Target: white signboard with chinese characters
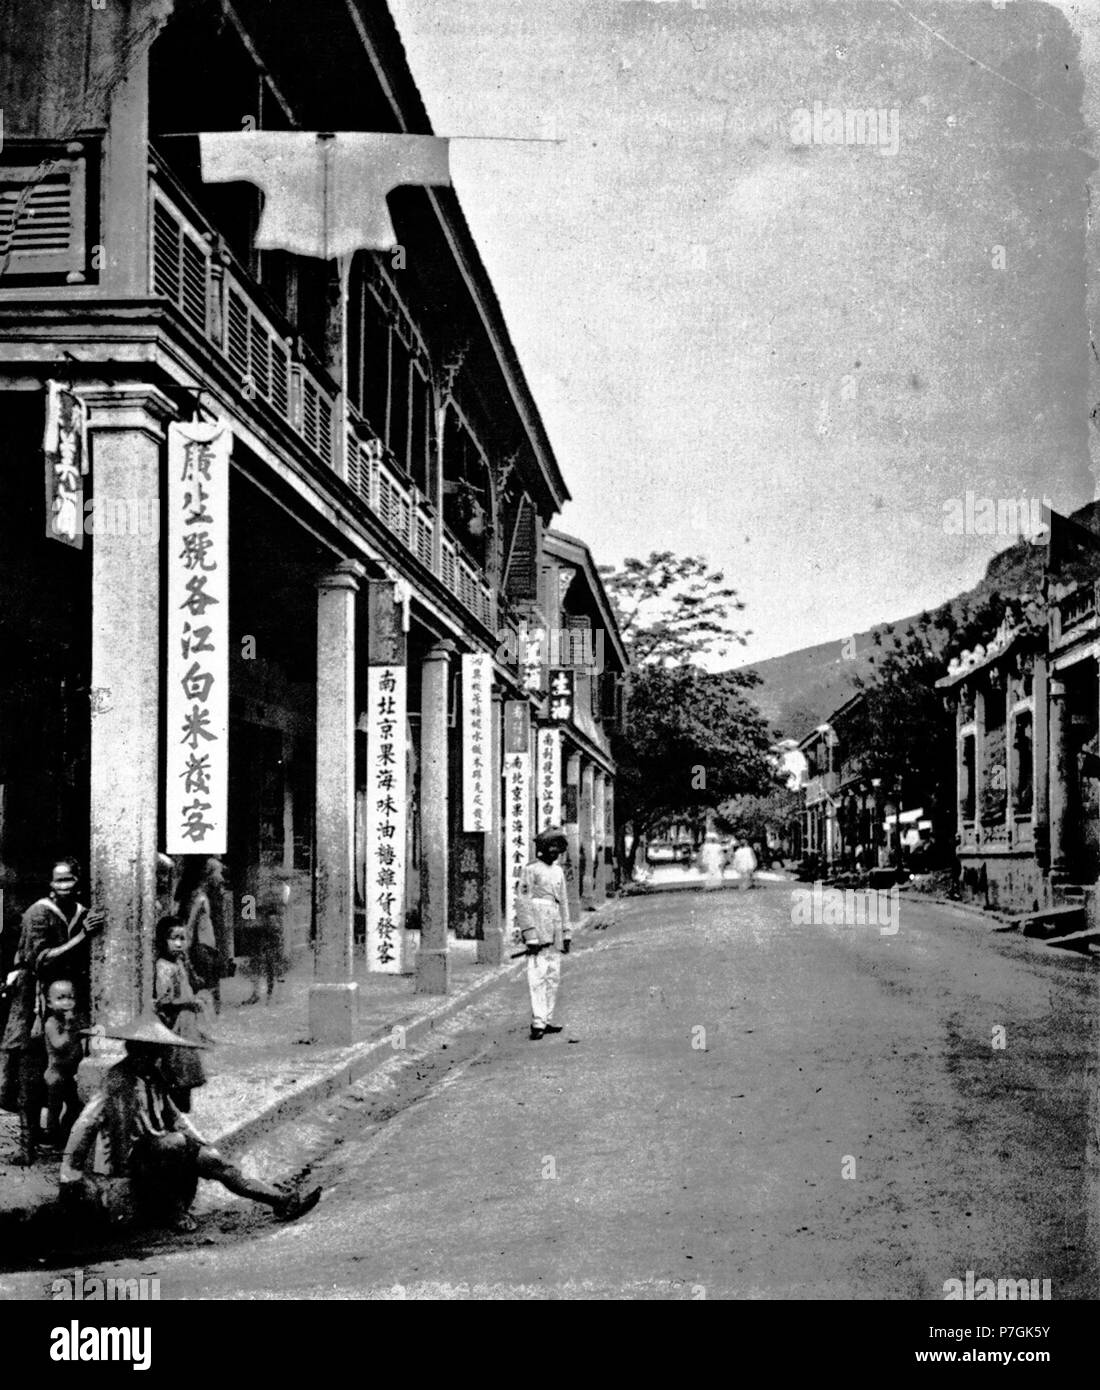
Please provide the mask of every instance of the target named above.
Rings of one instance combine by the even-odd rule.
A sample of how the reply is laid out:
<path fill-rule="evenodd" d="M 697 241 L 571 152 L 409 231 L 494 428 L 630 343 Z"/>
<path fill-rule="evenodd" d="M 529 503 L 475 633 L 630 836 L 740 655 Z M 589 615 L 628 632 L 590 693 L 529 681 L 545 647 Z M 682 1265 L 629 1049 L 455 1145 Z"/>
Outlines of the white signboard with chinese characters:
<path fill-rule="evenodd" d="M 83 403 L 75 393 L 55 381 L 50 381 L 47 388 L 46 421 L 44 435 L 44 451 L 46 470 L 46 536 L 78 549 L 83 547 L 84 520 L 83 477 L 88 471 L 87 462 L 86 417 Z"/>
<path fill-rule="evenodd" d="M 515 907 L 519 880 L 525 867 L 531 858 L 530 808 L 531 792 L 531 756 L 529 752 L 514 752 L 505 754 L 505 805 L 504 809 L 505 843 L 505 931 L 509 940 L 522 944 L 515 926 Z"/>
<path fill-rule="evenodd" d="M 366 952 L 369 971 L 399 974 L 406 973 L 408 936 L 405 926 L 405 886 L 407 807 L 406 780 L 406 667 L 399 664 L 369 666 L 366 771 Z"/>
<path fill-rule="evenodd" d="M 225 424 L 186 423 L 170 425 L 168 465 L 166 710 L 167 714 L 166 787 L 166 849 L 169 854 L 223 854 L 227 837 L 229 578 L 229 471 L 233 436 Z"/>
<path fill-rule="evenodd" d="M 491 694 L 492 666 L 490 655 L 484 653 L 462 655 L 462 765 L 463 787 L 463 830 L 469 832 L 479 832 L 488 829 L 490 795 L 489 788 L 492 761 L 490 736 L 492 712 Z"/>
<path fill-rule="evenodd" d="M 537 738 L 536 802 L 536 832 L 561 827 L 561 730 L 550 728 L 539 728 Z"/>

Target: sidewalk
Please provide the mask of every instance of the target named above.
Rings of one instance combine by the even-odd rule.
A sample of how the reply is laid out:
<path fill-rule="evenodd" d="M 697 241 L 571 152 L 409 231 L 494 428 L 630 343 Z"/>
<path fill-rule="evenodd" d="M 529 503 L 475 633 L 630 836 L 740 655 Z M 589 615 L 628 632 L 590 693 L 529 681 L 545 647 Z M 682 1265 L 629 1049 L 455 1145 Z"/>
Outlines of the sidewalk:
<path fill-rule="evenodd" d="M 443 996 L 415 994 L 413 977 L 368 973 L 360 955 L 355 976 L 359 984 L 359 1039 L 347 1048 L 312 1046 L 308 1034 L 308 993 L 312 978 L 312 955 L 304 954 L 277 988 L 273 1004 L 242 1005 L 252 988 L 246 976 L 238 975 L 222 982 L 221 1011 L 214 1022 L 215 1047 L 205 1055 L 208 1083 L 194 1092 L 191 1117 L 199 1131 L 227 1152 L 240 1152 L 272 1128 L 334 1094 L 390 1058 L 395 1050 L 419 1042 L 433 1029 L 486 990 L 521 973 L 523 960 L 506 960 L 499 968 L 476 963 L 477 941 L 452 939 L 450 946 L 450 994 Z M 0 1110 L 0 1230 L 7 1221 L 23 1219 L 56 1197 L 56 1166 L 43 1161 L 27 1171 L 10 1163 L 17 1151 L 18 1123 L 16 1117 Z M 576 937 L 613 913 L 616 900 L 609 900 L 595 912 L 585 912 L 573 930 Z"/>

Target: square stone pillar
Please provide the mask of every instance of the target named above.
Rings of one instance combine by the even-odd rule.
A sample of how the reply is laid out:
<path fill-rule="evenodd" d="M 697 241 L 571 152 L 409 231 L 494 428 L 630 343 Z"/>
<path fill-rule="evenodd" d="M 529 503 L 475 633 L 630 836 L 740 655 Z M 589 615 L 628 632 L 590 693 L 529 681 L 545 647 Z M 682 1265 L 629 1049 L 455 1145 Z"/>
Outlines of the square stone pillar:
<path fill-rule="evenodd" d="M 91 539 L 90 854 L 89 882 L 92 905 L 105 911 L 108 923 L 92 949 L 92 1021 L 111 1027 L 128 1024 L 151 1004 L 158 844 L 158 812 L 161 795 L 161 719 L 162 701 L 160 496 L 165 425 L 176 412 L 171 400 L 152 385 L 136 384 L 82 391 L 88 412 L 92 474 L 97 501 L 130 504 L 130 515 L 156 518 L 150 528 L 106 528 Z"/>
<path fill-rule="evenodd" d="M 974 686 L 974 759 L 975 797 L 975 830 L 976 840 L 979 846 L 984 842 L 984 820 L 983 805 L 986 780 L 985 753 L 985 719 L 986 715 L 985 694 L 979 676 Z"/>
<path fill-rule="evenodd" d="M 607 895 L 607 873 L 605 861 L 606 827 L 605 793 L 606 787 L 606 780 L 604 772 L 597 768 L 594 773 L 593 790 L 593 838 L 594 854 L 592 882 L 594 899 L 598 902 L 603 901 Z"/>
<path fill-rule="evenodd" d="M 1044 871 L 1050 867 L 1050 816 L 1049 677 L 1046 655 L 1035 655 L 1032 684 L 1033 706 L 1033 811 L 1034 843 L 1037 862 Z"/>
<path fill-rule="evenodd" d="M 578 832 L 580 846 L 583 853 L 583 874 L 579 875 L 580 879 L 579 887 L 582 903 L 586 906 L 592 906 L 595 862 L 594 847 L 594 769 L 592 764 L 586 760 L 582 763 L 580 787 Z"/>
<path fill-rule="evenodd" d="M 477 963 L 497 965 L 504 961 L 504 927 L 502 905 L 502 853 L 503 821 L 502 786 L 503 690 L 495 685 L 492 690 L 490 724 L 490 758 L 489 775 L 490 797 L 488 827 L 484 834 L 482 934 L 477 944 Z"/>
<path fill-rule="evenodd" d="M 568 859 L 564 866 L 571 917 L 576 920 L 580 912 L 580 864 L 579 860 L 580 838 L 579 815 L 581 774 L 580 769 L 580 754 L 570 752 L 565 758 L 565 773 L 563 830 L 568 844 Z"/>
<path fill-rule="evenodd" d="M 445 639 L 434 646 L 424 658 L 422 668 L 421 713 L 421 785 L 420 806 L 422 852 L 421 903 L 421 940 L 416 969 L 416 993 L 447 994 L 449 986 L 448 930 L 448 880 L 450 821 L 448 722 L 451 654 L 456 650 L 453 643 Z"/>
<path fill-rule="evenodd" d="M 1049 683 L 1049 813 L 1050 839 L 1050 867 L 1052 876 L 1064 880 L 1069 874 L 1070 833 L 1073 804 L 1073 769 L 1070 747 L 1070 718 L 1066 688 L 1062 681 L 1052 678 Z"/>
<path fill-rule="evenodd" d="M 355 1040 L 358 1001 L 353 962 L 354 919 L 354 882 L 356 598 L 365 571 L 361 563 L 347 559 L 319 581 L 317 620 L 316 811 L 314 983 L 309 996 L 310 1037 L 316 1043 L 348 1046 Z"/>

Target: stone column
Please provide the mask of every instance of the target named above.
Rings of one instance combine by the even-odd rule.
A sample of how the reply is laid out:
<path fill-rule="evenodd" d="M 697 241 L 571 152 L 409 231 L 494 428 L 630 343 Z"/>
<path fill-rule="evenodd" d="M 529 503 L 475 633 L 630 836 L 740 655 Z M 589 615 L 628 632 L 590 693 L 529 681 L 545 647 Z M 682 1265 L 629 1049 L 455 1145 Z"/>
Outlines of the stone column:
<path fill-rule="evenodd" d="M 598 902 L 603 901 L 607 895 L 607 874 L 605 860 L 606 830 L 606 775 L 601 769 L 596 769 L 594 775 L 593 824 L 593 837 L 594 853 L 592 882 L 594 899 Z"/>
<path fill-rule="evenodd" d="M 607 778 L 605 782 L 605 861 L 607 861 L 607 883 L 616 890 L 620 887 L 619 876 L 617 827 L 614 808 L 614 798 L 615 786 L 613 778 Z M 608 849 L 611 853 L 608 860 Z"/>
<path fill-rule="evenodd" d="M 450 832 L 450 803 L 448 779 L 448 716 L 451 654 L 456 650 L 452 641 L 441 640 L 425 656 L 422 667 L 421 721 L 421 831 L 423 864 L 421 882 L 421 941 L 416 964 L 416 993 L 447 994 L 449 985 L 448 936 L 448 875 Z"/>
<path fill-rule="evenodd" d="M 1050 865 L 1050 811 L 1049 676 L 1046 656 L 1035 655 L 1032 686 L 1033 702 L 1033 814 L 1034 840 L 1037 864 L 1045 871 Z"/>
<path fill-rule="evenodd" d="M 975 841 L 980 845 L 984 838 L 983 809 L 984 791 L 986 783 L 985 770 L 985 693 L 978 678 L 974 687 L 974 767 L 975 789 Z"/>
<path fill-rule="evenodd" d="M 482 907 L 482 936 L 477 945 L 477 959 L 479 963 L 498 965 L 504 960 L 504 927 L 502 905 L 502 849 L 504 808 L 502 798 L 503 689 L 494 685 L 492 691 L 490 722 L 490 754 L 489 777 L 490 794 L 488 828 L 484 834 L 484 899 Z"/>
<path fill-rule="evenodd" d="M 576 919 L 580 910 L 580 883 L 579 860 L 580 836 L 578 817 L 580 800 L 580 754 L 568 752 L 565 759 L 565 784 L 563 829 L 568 843 L 568 862 L 565 867 L 571 918 Z"/>
<path fill-rule="evenodd" d="M 959 844 L 963 844 L 965 840 L 966 798 L 966 777 L 965 738 L 962 732 L 966 722 L 964 705 L 965 699 L 965 685 L 956 686 L 958 702 L 956 708 L 956 774 L 957 804 L 957 832 Z"/>
<path fill-rule="evenodd" d="M 579 841 L 584 857 L 584 868 L 583 879 L 579 885 L 582 902 L 589 907 L 592 903 L 594 878 L 593 874 L 594 864 L 593 834 L 594 824 L 593 814 L 594 782 L 594 771 L 592 763 L 585 759 L 581 772 L 579 807 Z"/>
<path fill-rule="evenodd" d="M 107 912 L 107 928 L 94 942 L 92 965 L 92 1007 L 94 1023 L 110 1026 L 126 1025 L 151 1004 L 158 840 L 158 811 L 161 799 L 161 729 L 162 687 L 160 526 L 148 533 L 97 534 L 91 541 L 90 841 L 91 859 L 89 879 L 92 905 Z M 138 384 L 84 392 L 92 449 L 92 468 L 97 499 L 151 504 L 158 519 L 164 427 L 175 411 L 170 399 L 153 386 Z"/>
<path fill-rule="evenodd" d="M 357 561 L 345 560 L 318 582 L 317 632 L 315 936 L 315 981 L 309 993 L 310 1034 L 314 1042 L 348 1046 L 355 1039 L 359 990 L 353 977 L 356 669 L 355 623 L 357 591 L 366 571 Z"/>
<path fill-rule="evenodd" d="M 1015 818 L 1016 789 L 1018 756 L 1016 744 L 1016 719 L 1014 708 L 1019 693 L 1015 679 L 1010 674 L 1006 679 L 1005 727 L 1005 768 L 1006 786 L 1005 819 L 1008 847 L 1013 848 L 1016 839 Z"/>
<path fill-rule="evenodd" d="M 1070 832 L 1072 801 L 1072 769 L 1070 751 L 1070 719 L 1065 685 L 1059 680 L 1051 679 L 1049 685 L 1050 714 L 1049 719 L 1049 771 L 1050 775 L 1049 812 L 1050 838 L 1050 866 L 1052 873 L 1064 877 L 1069 872 Z"/>

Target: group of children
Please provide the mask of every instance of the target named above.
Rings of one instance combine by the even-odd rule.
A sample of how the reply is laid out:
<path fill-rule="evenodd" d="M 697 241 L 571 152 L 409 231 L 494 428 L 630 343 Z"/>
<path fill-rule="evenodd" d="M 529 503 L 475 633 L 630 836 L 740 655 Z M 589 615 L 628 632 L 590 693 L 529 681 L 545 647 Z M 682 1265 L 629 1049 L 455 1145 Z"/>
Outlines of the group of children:
<path fill-rule="evenodd" d="M 45 1141 L 48 1147 L 63 1150 L 81 1107 L 77 1087 L 77 1072 L 86 1052 L 82 1018 L 78 1017 L 75 985 L 69 978 L 56 978 L 48 985 L 41 1000 L 38 1027 L 45 1046 L 46 1068 L 43 1076 L 46 1118 Z M 205 1026 L 209 1003 L 188 957 L 185 926 L 173 917 L 163 918 L 157 927 L 154 1006 L 157 1016 L 170 1030 L 189 1042 L 209 1042 Z M 200 1052 L 183 1046 L 166 1056 L 161 1065 L 175 1106 L 185 1113 L 191 1109 L 191 1091 L 207 1080 Z"/>

